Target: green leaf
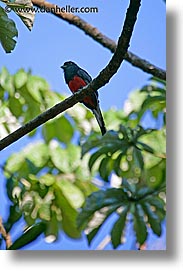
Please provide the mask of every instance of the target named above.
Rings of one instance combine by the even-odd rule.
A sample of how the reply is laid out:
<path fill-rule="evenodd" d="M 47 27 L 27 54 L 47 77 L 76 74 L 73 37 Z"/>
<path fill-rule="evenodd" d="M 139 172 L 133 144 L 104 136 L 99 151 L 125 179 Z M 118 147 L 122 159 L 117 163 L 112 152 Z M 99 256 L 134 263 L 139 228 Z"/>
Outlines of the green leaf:
<path fill-rule="evenodd" d="M 71 124 L 66 117 L 62 116 L 60 118 L 56 119 L 55 128 L 56 126 L 56 137 L 57 137 L 59 141 L 66 143 L 70 143 L 72 136 L 73 138 L 74 130 Z"/>
<path fill-rule="evenodd" d="M 66 199 L 59 186 L 58 185 L 55 189 L 55 195 L 56 203 L 60 209 L 61 210 L 62 218 L 62 226 L 64 231 L 69 237 L 74 238 L 80 238 L 81 234 L 81 232 L 77 227 L 76 223 L 76 219 L 78 214 L 76 210 L 76 209 L 73 208 L 67 199 Z"/>
<path fill-rule="evenodd" d="M 121 152 L 115 160 L 113 164 L 113 169 L 117 175 L 117 176 L 121 176 L 121 167 L 120 166 L 122 157 L 124 154 L 124 152 L 122 152 L 122 154 Z"/>
<path fill-rule="evenodd" d="M 166 91 L 164 88 L 161 88 L 154 85 L 146 85 L 139 91 L 142 92 L 146 92 L 148 94 L 157 93 L 155 94 L 165 95 Z"/>
<path fill-rule="evenodd" d="M 111 159 L 110 157 L 107 157 L 103 158 L 101 162 L 99 167 L 99 171 L 100 175 L 104 181 L 108 182 L 109 181 L 109 177 L 112 171 L 111 166 Z"/>
<path fill-rule="evenodd" d="M 45 228 L 45 224 L 41 222 L 40 222 L 28 228 L 28 230 L 26 230 L 24 234 L 17 239 L 15 241 L 9 248 L 9 250 L 16 250 L 21 248 L 37 239 L 37 237 L 38 237 L 44 232 Z"/>
<path fill-rule="evenodd" d="M 141 91 L 137 90 L 135 91 L 129 95 L 129 97 L 128 101 L 130 104 L 131 109 L 136 112 L 139 112 L 141 109 L 142 104 L 144 101 L 146 97 L 146 95 L 142 93 L 139 92 Z"/>
<path fill-rule="evenodd" d="M 145 241 L 147 237 L 147 231 L 146 224 L 144 220 L 144 213 L 143 213 L 141 205 L 137 204 L 135 205 L 134 220 L 134 230 L 136 234 L 137 241 L 138 241 L 141 246 Z"/>
<path fill-rule="evenodd" d="M 63 149 L 57 144 L 59 143 L 55 143 L 53 146 L 51 143 L 50 148 L 50 153 L 51 159 L 55 167 L 64 173 L 70 173 L 74 171 L 79 167 L 80 163 L 80 148 L 81 147 L 70 144 L 66 147 L 68 148 Z"/>
<path fill-rule="evenodd" d="M 139 141 L 141 142 L 142 146 L 144 146 L 144 149 L 148 151 L 147 146 L 150 146 L 152 149 L 160 154 L 165 154 L 166 152 L 166 134 L 165 129 L 160 129 L 162 130 L 156 130 L 152 131 L 149 133 L 145 134 L 141 137 L 140 137 Z M 146 147 L 143 145 L 146 144 Z"/>
<path fill-rule="evenodd" d="M 133 158 L 135 163 L 135 167 L 136 166 L 138 167 L 142 170 L 144 166 L 144 160 L 142 154 L 140 150 L 134 147 L 133 150 Z"/>
<path fill-rule="evenodd" d="M 145 202 L 146 203 L 142 203 L 142 206 L 144 211 L 148 218 L 148 221 L 153 231 L 156 235 L 161 236 L 161 222 L 159 218 L 156 214 L 156 213 L 152 211 L 151 206 L 149 203 Z"/>
<path fill-rule="evenodd" d="M 14 98 L 16 97 L 10 97 L 9 102 L 9 106 L 10 110 L 14 116 L 18 118 L 19 117 L 21 116 L 22 112 L 22 105 L 19 100 L 19 99 Z"/>
<path fill-rule="evenodd" d="M 74 145 L 70 143 L 70 145 L 69 143 L 66 149 L 68 154 L 68 158 L 69 162 L 70 170 L 75 172 L 75 171 L 81 164 L 81 148 L 78 146 Z"/>
<path fill-rule="evenodd" d="M 107 151 L 109 152 L 112 150 L 110 149 L 116 148 L 117 151 L 117 148 L 121 148 L 123 145 L 123 143 L 121 139 L 120 140 L 117 133 L 113 131 L 109 131 L 103 136 L 97 139 L 90 139 L 82 145 L 82 156 L 87 153 L 87 152 L 95 147 L 106 147 L 106 153 Z"/>
<path fill-rule="evenodd" d="M 14 76 L 14 81 L 15 87 L 16 89 L 20 89 L 23 85 L 25 85 L 26 82 L 28 77 L 26 72 L 22 69 L 20 69 Z"/>
<path fill-rule="evenodd" d="M 58 180 L 57 184 L 62 191 L 63 194 L 68 201 L 72 207 L 77 209 L 77 208 L 81 207 L 84 202 L 84 196 L 80 189 L 73 183 L 72 184 L 69 180 L 63 179 L 59 181 Z"/>
<path fill-rule="evenodd" d="M 58 169 L 63 173 L 67 173 L 71 172 L 71 170 L 69 164 L 69 157 L 66 150 L 62 149 L 58 144 L 54 147 L 55 146 L 50 146 L 50 156 L 54 166 Z"/>
<path fill-rule="evenodd" d="M 127 179 L 125 178 L 123 178 L 122 181 L 122 187 L 125 192 L 128 191 L 126 192 L 130 192 L 130 194 L 134 195 L 136 191 L 136 184 L 129 183 Z"/>
<path fill-rule="evenodd" d="M 165 207 L 165 202 L 160 198 L 156 196 L 150 196 L 149 198 L 149 196 L 143 201 L 147 201 L 151 206 L 155 207 L 155 212 L 158 216 L 161 222 L 165 217 L 166 212 Z"/>
<path fill-rule="evenodd" d="M 13 20 L 9 19 L 7 15 L 2 7 L 0 7 L 0 42 L 2 45 L 2 46 L 6 52 L 6 53 L 10 53 L 14 48 L 16 44 L 16 42 L 13 38 L 18 36 L 18 32 L 16 28 L 16 26 Z"/>
<path fill-rule="evenodd" d="M 87 238 L 89 246 L 90 245 L 92 241 L 100 229 L 104 224 L 105 222 L 108 218 L 119 206 L 120 205 L 115 205 L 113 206 L 107 206 L 99 211 L 97 213 L 97 217 L 94 215 L 87 227 L 87 231 L 89 231 L 89 233 L 87 233 Z"/>
<path fill-rule="evenodd" d="M 49 86 L 47 82 L 43 78 L 36 76 L 30 75 L 26 83 L 27 90 L 30 95 L 36 102 L 41 103 L 42 101 L 42 97 L 41 92 L 49 89 Z"/>
<path fill-rule="evenodd" d="M 42 129 L 43 129 L 43 135 L 46 141 L 48 142 L 53 139 L 56 138 L 60 141 L 65 143 L 69 143 L 74 133 L 74 130 L 71 124 L 65 116 L 60 116 L 60 117 L 46 123 L 44 125 Z"/>
<path fill-rule="evenodd" d="M 121 243 L 121 240 L 123 235 L 123 231 L 125 227 L 126 219 L 129 208 L 129 206 L 128 206 L 124 208 L 122 212 L 119 216 L 118 220 L 115 222 L 111 232 L 111 239 L 113 247 L 113 248 L 117 248 Z"/>
<path fill-rule="evenodd" d="M 145 100 L 142 105 L 141 110 L 139 113 L 139 117 L 141 117 L 147 109 L 148 110 L 153 110 L 151 111 L 157 110 L 159 112 L 163 110 L 165 108 L 166 104 L 166 97 L 163 95 L 159 95 L 157 96 L 148 96 Z"/>
<path fill-rule="evenodd" d="M 165 180 L 166 174 L 166 170 L 165 172 L 166 165 L 164 160 L 162 160 L 154 166 L 144 171 L 144 175 L 146 179 L 147 184 L 152 187 L 155 188 L 161 185 L 166 179 Z"/>
<path fill-rule="evenodd" d="M 142 150 L 144 150 L 152 154 L 154 153 L 154 150 L 148 145 L 142 142 L 139 141 L 136 143 L 142 147 Z"/>
<path fill-rule="evenodd" d="M 14 178 L 12 175 L 8 175 L 8 174 L 7 172 L 6 179 L 7 177 L 6 184 L 6 190 L 8 197 L 12 202 L 14 199 L 12 195 L 13 190 L 15 186 L 18 186 L 18 179 Z"/>
<path fill-rule="evenodd" d="M 24 150 L 19 153 L 12 154 L 8 159 L 6 162 L 5 167 L 5 172 L 4 172 L 7 177 L 9 177 L 9 173 L 7 172 L 11 171 L 12 174 L 16 172 L 20 173 L 19 174 L 19 177 L 26 176 L 28 172 L 29 173 L 36 173 L 41 169 L 42 169 L 47 162 L 49 158 L 48 149 L 46 145 L 44 143 L 40 142 L 36 142 L 31 144 L 24 148 Z"/>
<path fill-rule="evenodd" d="M 36 142 L 29 145 L 24 149 L 23 153 L 25 158 L 26 158 L 32 162 L 36 167 L 43 168 L 45 164 L 46 164 L 49 158 L 49 154 L 48 150 L 47 145 L 41 142 Z"/>
<path fill-rule="evenodd" d="M 150 80 L 155 82 L 160 83 L 164 86 L 166 86 L 166 81 L 154 76 L 150 78 Z"/>
<path fill-rule="evenodd" d="M 89 160 L 88 166 L 89 166 L 90 171 L 91 171 L 94 164 L 100 156 L 106 154 L 108 152 L 108 148 L 107 150 L 105 146 L 104 148 L 99 149 L 99 150 L 92 154 Z"/>
<path fill-rule="evenodd" d="M 10 208 L 10 212 L 6 223 L 5 224 L 6 232 L 9 232 L 14 224 L 22 217 L 22 214 L 17 204 L 13 204 L 15 205 L 11 205 Z"/>
<path fill-rule="evenodd" d="M 81 212 L 79 214 L 77 219 L 77 223 L 79 228 L 84 228 L 96 211 L 106 206 L 110 206 L 112 207 L 125 205 L 127 203 L 127 199 L 126 195 L 122 189 L 115 188 L 111 188 L 104 191 L 102 190 L 95 192 L 94 192 L 89 196 L 87 198 Z"/>
<path fill-rule="evenodd" d="M 155 196 L 151 197 L 148 197 L 147 200 L 150 204 L 156 207 L 156 209 L 158 209 L 162 211 L 165 211 L 165 204 L 164 200 L 159 197 Z"/>
<path fill-rule="evenodd" d="M 3 66 L 1 71 L 0 78 L 0 88 L 1 86 L 4 90 L 4 92 L 7 91 L 9 96 L 15 97 L 14 96 L 14 91 L 15 91 L 13 83 L 13 77 L 9 74 L 8 70 L 4 67 Z"/>
<path fill-rule="evenodd" d="M 4 172 L 7 177 L 9 176 L 9 170 L 12 174 L 13 173 L 17 171 L 22 167 L 25 160 L 23 154 L 21 153 L 15 153 L 11 155 L 6 162 L 5 166 L 5 172 Z M 7 169 L 8 172 L 6 172 Z"/>
<path fill-rule="evenodd" d="M 39 182 L 44 185 L 49 186 L 53 185 L 54 184 L 56 179 L 54 175 L 50 174 L 45 174 L 43 175 L 39 178 Z"/>

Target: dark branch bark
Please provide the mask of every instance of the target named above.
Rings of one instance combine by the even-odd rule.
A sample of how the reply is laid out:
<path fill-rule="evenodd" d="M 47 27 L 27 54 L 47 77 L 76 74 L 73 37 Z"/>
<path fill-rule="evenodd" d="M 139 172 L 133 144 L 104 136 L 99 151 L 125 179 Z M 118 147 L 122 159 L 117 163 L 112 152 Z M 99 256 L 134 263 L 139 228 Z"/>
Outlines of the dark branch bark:
<path fill-rule="evenodd" d="M 54 10 L 55 7 L 56 9 L 56 5 L 43 0 L 32 0 L 33 4 L 39 7 L 45 7 L 51 9 L 52 7 L 52 9 L 51 13 L 69 23 L 77 27 L 82 30 L 88 35 L 100 44 L 107 48 L 113 53 L 115 52 L 117 46 L 115 42 L 103 34 L 96 28 L 85 21 L 79 17 L 74 15 L 75 14 L 68 13 L 64 13 Z M 141 58 L 129 51 L 126 53 L 125 60 L 128 61 L 132 65 L 136 67 L 137 67 L 145 72 L 150 74 L 163 80 L 166 80 L 166 71 L 160 68 Z"/>
<path fill-rule="evenodd" d="M 109 81 L 119 68 L 121 64 L 124 59 L 126 53 L 129 46 L 130 39 L 132 35 L 133 29 L 136 21 L 136 17 L 140 6 L 141 0 L 131 0 L 126 16 L 123 29 L 120 37 L 119 38 L 117 47 L 115 52 L 112 58 L 108 64 L 90 84 L 82 89 L 78 92 L 61 102 L 57 104 L 26 124 L 15 131 L 0 141 L 0 150 L 5 148 L 25 135 L 29 133 L 33 130 L 47 121 L 55 117 L 59 114 L 76 104 L 78 102 L 82 100 L 84 96 L 91 94 L 93 91 L 97 90 L 109 82 Z"/>

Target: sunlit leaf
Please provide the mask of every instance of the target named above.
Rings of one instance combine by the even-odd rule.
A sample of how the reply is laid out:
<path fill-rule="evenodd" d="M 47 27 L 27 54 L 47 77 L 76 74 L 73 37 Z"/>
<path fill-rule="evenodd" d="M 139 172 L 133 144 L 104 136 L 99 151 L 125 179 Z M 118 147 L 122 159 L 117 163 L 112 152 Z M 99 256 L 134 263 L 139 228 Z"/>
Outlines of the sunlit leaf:
<path fill-rule="evenodd" d="M 30 75 L 27 80 L 26 85 L 28 92 L 33 99 L 38 102 L 40 102 L 42 101 L 42 97 L 41 92 L 49 89 L 49 87 L 48 83 L 44 79 L 37 76 Z"/>
<path fill-rule="evenodd" d="M 73 128 L 71 124 L 66 117 L 62 116 L 60 116 L 60 117 L 48 122 L 43 125 L 43 134 L 46 141 L 48 142 L 53 139 L 56 138 L 60 141 L 65 143 L 69 143 L 72 137 L 74 132 Z"/>
<path fill-rule="evenodd" d="M 63 149 L 57 145 L 56 147 L 50 148 L 50 153 L 51 159 L 53 163 L 54 166 L 62 172 L 64 173 L 68 173 L 72 170 L 70 170 L 69 161 L 69 157 L 66 150 Z"/>
<path fill-rule="evenodd" d="M 65 197 L 67 199 L 71 206 L 77 209 L 77 208 L 81 207 L 84 202 L 84 196 L 80 189 L 68 180 L 64 179 L 63 179 L 59 181 L 58 180 L 57 184 Z"/>
<path fill-rule="evenodd" d="M 62 225 L 63 229 L 68 236 L 72 238 L 80 238 L 81 234 L 81 232 L 77 227 L 76 223 L 77 213 L 76 209 L 73 208 L 69 202 L 65 197 L 62 192 L 59 186 L 58 187 L 58 188 L 56 192 L 55 191 L 55 196 L 56 202 L 60 209 L 61 209 L 62 217 Z"/>
<path fill-rule="evenodd" d="M 14 79 L 15 87 L 16 89 L 20 89 L 23 85 L 25 85 L 26 82 L 28 78 L 27 73 L 22 69 L 21 69 L 14 75 Z"/>
<path fill-rule="evenodd" d="M 44 167 L 44 166 L 48 160 L 49 156 L 48 148 L 47 147 L 44 143 L 40 142 L 39 142 L 32 144 L 28 145 L 24 151 L 24 155 L 26 159 L 27 158 L 36 166 L 42 168 L 40 167 Z"/>

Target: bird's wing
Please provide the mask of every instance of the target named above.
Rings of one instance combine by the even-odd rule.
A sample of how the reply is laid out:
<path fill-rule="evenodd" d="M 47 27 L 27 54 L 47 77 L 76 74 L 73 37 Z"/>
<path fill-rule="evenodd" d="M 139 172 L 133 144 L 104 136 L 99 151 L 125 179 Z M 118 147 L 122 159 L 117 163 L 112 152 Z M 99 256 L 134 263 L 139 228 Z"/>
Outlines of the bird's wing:
<path fill-rule="evenodd" d="M 83 79 L 88 85 L 92 80 L 91 76 L 84 70 L 79 68 L 77 72 L 77 75 Z"/>

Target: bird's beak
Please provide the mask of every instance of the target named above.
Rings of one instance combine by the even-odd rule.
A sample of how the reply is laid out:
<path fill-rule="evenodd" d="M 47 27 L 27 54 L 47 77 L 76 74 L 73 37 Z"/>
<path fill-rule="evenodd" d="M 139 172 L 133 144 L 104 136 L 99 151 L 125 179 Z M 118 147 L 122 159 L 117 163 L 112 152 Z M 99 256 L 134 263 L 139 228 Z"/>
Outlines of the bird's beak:
<path fill-rule="evenodd" d="M 62 68 L 64 70 L 65 69 L 65 65 L 63 65 L 59 68 Z"/>

